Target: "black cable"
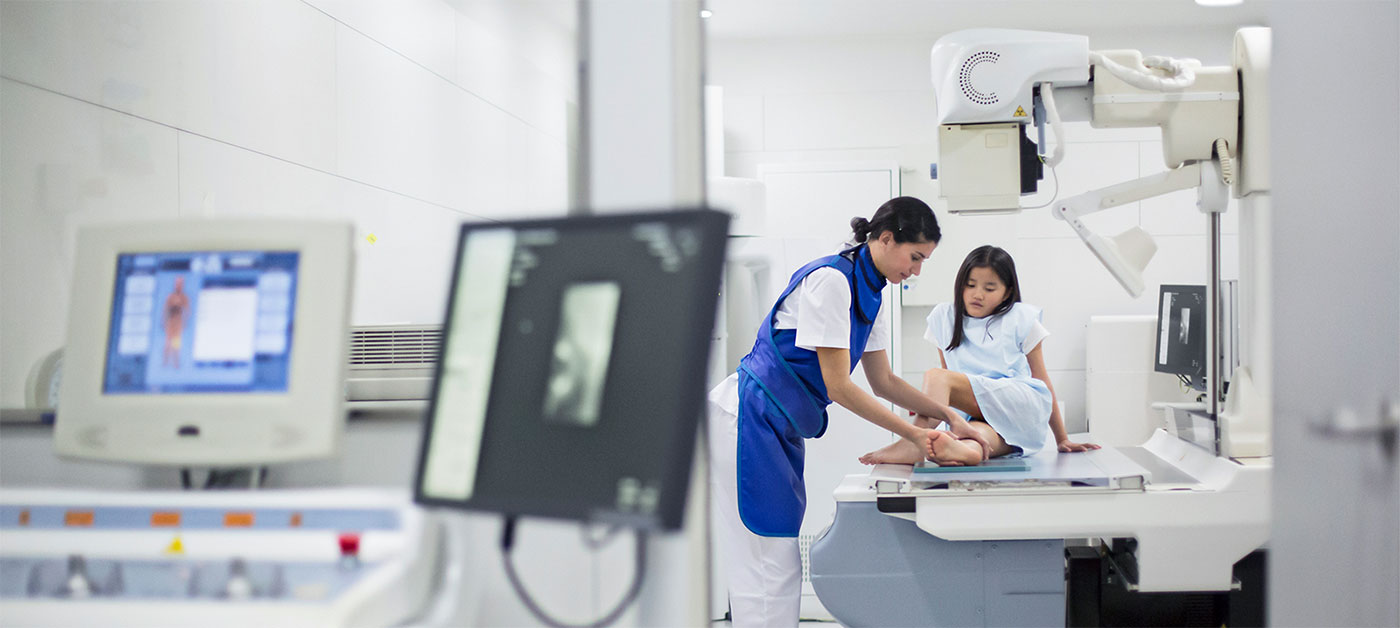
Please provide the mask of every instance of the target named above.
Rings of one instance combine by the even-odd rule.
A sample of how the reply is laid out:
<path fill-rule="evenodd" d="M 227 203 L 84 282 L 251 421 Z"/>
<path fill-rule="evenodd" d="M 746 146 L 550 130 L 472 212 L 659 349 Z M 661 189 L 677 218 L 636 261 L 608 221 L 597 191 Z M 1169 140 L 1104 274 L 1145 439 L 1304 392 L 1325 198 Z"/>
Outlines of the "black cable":
<path fill-rule="evenodd" d="M 567 624 L 549 615 L 533 598 L 525 588 L 516 572 L 510 557 L 514 541 L 516 517 L 508 514 L 504 521 L 501 544 L 503 562 L 507 575 L 516 594 L 535 618 L 548 625 L 557 628 L 578 628 L 607 626 L 616 621 L 637 599 L 645 576 L 646 543 L 647 535 L 645 531 L 638 529 L 634 531 L 636 541 L 634 578 L 628 590 L 616 606 L 601 618 L 593 622 L 578 624 Z"/>
<path fill-rule="evenodd" d="M 1048 201 L 1040 205 L 1024 208 L 1022 209 L 1038 209 L 1048 206 L 1057 200 L 1060 189 L 1056 168 L 1052 166 L 1046 166 L 1050 169 L 1055 186 L 1055 190 Z M 1045 159 L 1041 156 L 1042 163 L 1045 163 Z"/>
<path fill-rule="evenodd" d="M 508 554 L 513 547 L 516 517 L 512 515 L 506 515 L 503 524 L 501 546 L 503 553 Z"/>
<path fill-rule="evenodd" d="M 191 473 L 189 468 L 180 468 L 180 475 L 183 490 L 191 490 L 192 486 Z"/>

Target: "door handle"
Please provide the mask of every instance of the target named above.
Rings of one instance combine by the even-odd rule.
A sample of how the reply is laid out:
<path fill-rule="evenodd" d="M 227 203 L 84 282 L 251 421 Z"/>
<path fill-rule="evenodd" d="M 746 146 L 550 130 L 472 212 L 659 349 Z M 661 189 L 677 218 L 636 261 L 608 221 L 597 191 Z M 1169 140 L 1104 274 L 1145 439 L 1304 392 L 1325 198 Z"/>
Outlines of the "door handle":
<path fill-rule="evenodd" d="M 1400 399 L 1383 400 L 1373 422 L 1363 419 L 1361 414 L 1350 407 L 1339 407 L 1331 414 L 1313 422 L 1312 427 L 1313 431 L 1325 437 L 1337 439 L 1378 439 L 1387 458 L 1393 459 L 1400 441 Z"/>

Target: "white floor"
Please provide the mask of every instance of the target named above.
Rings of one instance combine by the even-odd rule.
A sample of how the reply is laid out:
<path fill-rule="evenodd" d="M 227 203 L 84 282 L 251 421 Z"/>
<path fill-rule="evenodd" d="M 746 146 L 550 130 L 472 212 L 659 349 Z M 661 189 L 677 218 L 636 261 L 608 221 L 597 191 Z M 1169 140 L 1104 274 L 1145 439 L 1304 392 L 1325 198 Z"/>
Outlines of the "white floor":
<path fill-rule="evenodd" d="M 798 627 L 828 628 L 832 628 L 841 625 L 834 621 L 800 621 Z M 732 625 L 730 621 L 726 620 L 717 620 L 711 624 L 717 628 L 727 628 Z"/>

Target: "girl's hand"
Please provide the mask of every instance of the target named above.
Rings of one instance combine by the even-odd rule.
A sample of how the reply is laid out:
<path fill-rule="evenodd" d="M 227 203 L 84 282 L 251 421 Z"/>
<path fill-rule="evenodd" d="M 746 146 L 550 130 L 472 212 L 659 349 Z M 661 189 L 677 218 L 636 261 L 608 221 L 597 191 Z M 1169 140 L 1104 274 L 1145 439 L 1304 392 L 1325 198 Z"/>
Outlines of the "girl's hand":
<path fill-rule="evenodd" d="M 1091 443 L 1077 443 L 1066 439 L 1058 442 L 1058 450 L 1061 452 L 1080 452 L 1101 449 L 1099 445 Z"/>

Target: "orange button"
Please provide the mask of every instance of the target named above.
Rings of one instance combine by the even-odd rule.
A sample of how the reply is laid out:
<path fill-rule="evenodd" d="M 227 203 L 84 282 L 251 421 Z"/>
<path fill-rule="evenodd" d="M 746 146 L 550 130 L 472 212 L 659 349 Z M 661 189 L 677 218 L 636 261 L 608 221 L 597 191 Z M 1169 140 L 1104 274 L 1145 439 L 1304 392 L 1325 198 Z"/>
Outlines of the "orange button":
<path fill-rule="evenodd" d="M 94 511 L 65 511 L 64 522 L 66 526 L 93 526 L 94 516 Z"/>
<path fill-rule="evenodd" d="M 224 527 L 251 527 L 254 521 L 254 517 L 253 513 L 243 512 L 230 512 L 225 514 L 224 519 Z"/>
<path fill-rule="evenodd" d="M 23 509 L 19 514 L 18 523 L 22 526 L 28 526 L 30 521 L 30 511 L 27 509 Z"/>
<path fill-rule="evenodd" d="M 299 511 L 291 515 L 289 523 L 291 527 L 300 527 L 302 524 L 302 515 Z"/>
<path fill-rule="evenodd" d="M 180 525 L 180 512 L 153 512 L 151 516 L 151 526 L 156 527 L 174 527 Z"/>

